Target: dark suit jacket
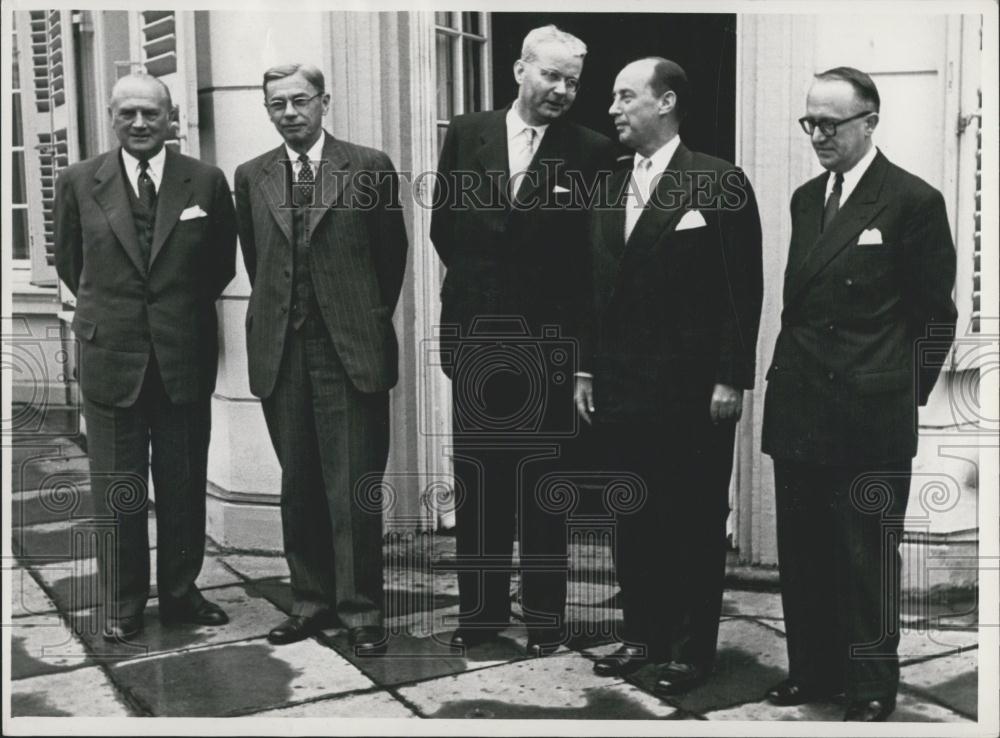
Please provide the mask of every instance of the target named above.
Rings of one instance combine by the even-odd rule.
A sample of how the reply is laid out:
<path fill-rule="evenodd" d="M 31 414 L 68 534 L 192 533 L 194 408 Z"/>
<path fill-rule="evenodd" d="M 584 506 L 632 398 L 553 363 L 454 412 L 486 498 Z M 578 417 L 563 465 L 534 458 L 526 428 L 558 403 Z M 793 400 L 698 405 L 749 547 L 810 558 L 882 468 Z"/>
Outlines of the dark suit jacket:
<path fill-rule="evenodd" d="M 625 206 L 631 164 L 609 180 L 607 201 L 593 212 L 590 229 L 592 298 L 585 336 L 585 370 L 594 375 L 596 419 L 601 422 L 671 422 L 681 406 L 708 416 L 712 389 L 717 382 L 746 390 L 754 385 L 756 343 L 762 298 L 761 226 L 753 189 L 742 171 L 726 161 L 692 151 L 680 144 L 656 187 L 656 196 L 639 218 L 626 244 L 624 240 Z M 675 230 L 683 215 L 696 210 L 706 222 L 703 227 Z"/>
<path fill-rule="evenodd" d="M 141 254 L 120 159 L 120 148 L 65 168 L 57 180 L 55 207 L 55 255 L 58 274 L 78 299 L 72 327 L 80 343 L 80 378 L 82 393 L 94 401 L 117 406 L 130 406 L 138 398 L 152 348 L 167 393 L 173 403 L 187 403 L 206 397 L 215 387 L 218 351 L 215 301 L 234 275 L 236 239 L 235 219 L 231 193 L 221 170 L 168 149 L 158 194 L 155 227 L 148 270 Z M 197 205 L 207 215 L 179 220 L 182 212 Z"/>
<path fill-rule="evenodd" d="M 505 109 L 457 116 L 450 123 L 439 162 L 439 174 L 430 237 L 448 271 L 441 291 L 441 324 L 457 325 L 465 336 L 477 316 L 520 316 L 536 336 L 541 325 L 559 326 L 564 336 L 575 334 L 585 262 L 587 212 L 597 194 L 594 187 L 600 172 L 610 173 L 614 164 L 615 146 L 608 138 L 569 121 L 557 120 L 549 125 L 519 190 L 516 204 L 509 200 L 507 185 L 509 169 Z"/>
<path fill-rule="evenodd" d="M 943 198 L 937 190 L 896 166 L 879 152 L 828 229 L 820 234 L 827 173 L 804 184 L 791 197 L 792 235 L 785 275 L 782 325 L 769 371 L 764 413 L 763 450 L 773 456 L 827 464 L 863 463 L 906 459 L 915 455 L 917 442 L 916 406 L 926 402 L 950 346 L 957 314 L 951 297 L 955 276 L 955 253 Z M 867 228 L 880 230 L 882 245 L 858 245 L 859 236 Z M 937 333 L 933 341 L 921 341 L 931 329 Z"/>
<path fill-rule="evenodd" d="M 317 175 L 317 205 L 309 211 L 310 249 L 310 272 L 319 311 L 352 384 L 362 392 L 388 391 L 398 379 L 398 344 L 391 320 L 400 293 L 406 264 L 407 239 L 398 197 L 398 179 L 389 157 L 380 151 L 337 140 L 327 133 L 323 150 L 324 165 Z M 239 166 L 234 177 L 241 249 L 252 288 L 246 319 L 250 388 L 255 396 L 266 398 L 273 392 L 284 349 L 292 300 L 292 212 L 289 201 L 287 152 L 283 145 Z"/>

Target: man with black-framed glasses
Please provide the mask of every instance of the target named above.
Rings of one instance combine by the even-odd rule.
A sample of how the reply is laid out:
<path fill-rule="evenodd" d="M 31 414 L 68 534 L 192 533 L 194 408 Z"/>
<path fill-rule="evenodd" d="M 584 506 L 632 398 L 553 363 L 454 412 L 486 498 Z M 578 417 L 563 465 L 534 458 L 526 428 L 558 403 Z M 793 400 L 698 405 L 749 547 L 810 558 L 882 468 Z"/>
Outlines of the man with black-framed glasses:
<path fill-rule="evenodd" d="M 241 249 L 252 290 L 246 315 L 246 327 L 250 391 L 261 400 L 267 426 L 282 470 L 281 511 L 284 547 L 291 575 L 292 605 L 289 617 L 270 631 L 267 639 L 276 645 L 299 641 L 338 621 L 348 628 L 349 643 L 361 654 L 379 654 L 386 644 L 383 617 L 382 516 L 380 506 L 366 500 L 363 490 L 377 488 L 387 461 L 389 442 L 389 392 L 398 378 L 398 349 L 392 319 L 404 277 L 407 243 L 394 168 L 387 154 L 334 138 L 322 128 L 330 103 L 322 72 L 312 65 L 290 64 L 269 68 L 263 75 L 264 107 L 283 141 L 280 146 L 236 168 L 235 195 Z"/>
<path fill-rule="evenodd" d="M 883 721 L 894 710 L 899 676 L 900 542 L 909 491 L 912 459 L 917 449 L 917 407 L 926 404 L 952 341 L 957 313 L 951 297 L 955 275 L 955 252 L 942 194 L 928 184 L 891 163 L 871 142 L 879 120 L 880 98 L 869 75 L 845 66 L 817 74 L 807 97 L 807 115 L 799 121 L 826 172 L 796 190 L 791 200 L 792 234 L 785 277 L 781 326 L 767 380 L 761 448 L 774 459 L 780 573 L 789 660 L 789 677 L 766 692 L 766 699 L 777 705 L 795 705 L 847 693 L 846 721 Z"/>

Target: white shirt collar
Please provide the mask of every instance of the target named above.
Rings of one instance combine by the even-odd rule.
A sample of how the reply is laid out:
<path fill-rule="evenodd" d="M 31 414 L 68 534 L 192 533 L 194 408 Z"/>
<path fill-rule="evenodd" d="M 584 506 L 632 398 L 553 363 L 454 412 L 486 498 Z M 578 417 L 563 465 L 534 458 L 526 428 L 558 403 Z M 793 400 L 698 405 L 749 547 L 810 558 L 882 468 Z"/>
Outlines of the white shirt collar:
<path fill-rule="evenodd" d="M 325 143 L 325 131 L 321 128 L 319 137 L 306 153 L 310 162 L 319 162 L 322 158 L 322 154 Z M 293 170 L 296 174 L 301 166 L 299 159 L 299 153 L 295 152 L 286 142 L 285 147 L 289 160 L 293 162 Z"/>
<path fill-rule="evenodd" d="M 648 158 L 651 162 L 649 170 L 650 178 L 661 174 L 665 171 L 681 142 L 679 135 L 675 134 L 676 135 L 649 157 L 645 157 L 637 152 L 634 156 L 633 168 L 637 167 L 642 160 Z"/>
<path fill-rule="evenodd" d="M 547 129 L 549 124 L 534 126 L 530 125 L 524 121 L 517 112 L 517 103 L 511 105 L 507 113 L 505 121 L 506 123 L 508 145 L 518 136 L 523 134 L 524 128 L 531 128 L 535 130 L 537 138 L 535 149 L 537 152 L 537 147 L 540 143 Z"/>
<path fill-rule="evenodd" d="M 878 152 L 877 146 L 872 145 L 869 150 L 858 162 L 852 169 L 844 173 L 840 201 L 840 206 L 842 207 L 859 182 L 862 177 L 872 163 Z M 832 191 L 835 181 L 835 173 L 830 171 L 827 179 L 825 201 L 829 196 Z"/>
<path fill-rule="evenodd" d="M 149 159 L 147 173 L 152 181 L 157 192 L 159 192 L 166 158 L 166 147 L 162 146 L 158 153 Z M 125 172 L 133 191 L 138 195 L 138 179 L 140 171 L 140 160 L 121 147 L 121 156 Z"/>

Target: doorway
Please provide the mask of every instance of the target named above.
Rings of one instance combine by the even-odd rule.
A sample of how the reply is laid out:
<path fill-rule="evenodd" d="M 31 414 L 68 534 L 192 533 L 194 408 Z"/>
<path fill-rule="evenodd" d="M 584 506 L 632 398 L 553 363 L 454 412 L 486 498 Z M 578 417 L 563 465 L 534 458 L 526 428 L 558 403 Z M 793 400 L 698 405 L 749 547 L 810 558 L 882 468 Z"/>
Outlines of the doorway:
<path fill-rule="evenodd" d="M 689 114 L 681 126 L 681 138 L 690 149 L 734 161 L 736 137 L 736 14 L 657 13 L 491 13 L 494 108 L 505 108 L 517 95 L 512 69 L 519 56 L 524 35 L 533 28 L 551 23 L 583 40 L 588 48 L 580 92 L 568 115 L 574 121 L 615 139 L 616 134 L 608 112 L 614 80 L 619 70 L 630 61 L 646 56 L 663 56 L 680 64 L 688 74 L 692 92 Z"/>

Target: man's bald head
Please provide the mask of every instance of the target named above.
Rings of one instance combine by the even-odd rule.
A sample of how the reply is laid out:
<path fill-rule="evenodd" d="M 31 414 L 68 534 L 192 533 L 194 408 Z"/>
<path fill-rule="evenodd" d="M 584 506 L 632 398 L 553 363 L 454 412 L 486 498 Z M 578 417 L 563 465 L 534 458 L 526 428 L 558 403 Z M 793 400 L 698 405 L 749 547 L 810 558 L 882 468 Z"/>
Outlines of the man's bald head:
<path fill-rule="evenodd" d="M 157 90 L 165 97 L 165 104 L 168 111 L 173 107 L 170 89 L 163 81 L 156 77 L 142 72 L 137 72 L 119 78 L 112 89 L 109 104 L 109 109 L 113 108 L 115 101 L 137 89 Z"/>

